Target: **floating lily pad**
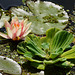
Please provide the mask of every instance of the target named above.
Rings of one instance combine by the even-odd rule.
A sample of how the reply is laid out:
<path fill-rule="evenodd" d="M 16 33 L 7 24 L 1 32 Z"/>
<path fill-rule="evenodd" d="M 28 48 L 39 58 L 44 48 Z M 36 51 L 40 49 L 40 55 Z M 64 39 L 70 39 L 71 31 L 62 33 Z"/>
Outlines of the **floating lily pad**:
<path fill-rule="evenodd" d="M 6 15 L 7 14 L 3 13 L 0 20 L 0 27 L 1 29 L 4 25 L 4 20 L 6 19 L 8 22 L 10 20 L 10 16 L 6 16 Z"/>
<path fill-rule="evenodd" d="M 5 73 L 11 74 L 14 75 L 21 75 L 21 68 L 19 64 L 11 59 L 3 56 L 0 56 L 0 70 L 1 70 Z"/>
<path fill-rule="evenodd" d="M 20 10 L 20 8 L 13 8 L 15 9 L 12 8 L 11 10 L 13 15 L 17 15 L 21 20 L 22 16 L 24 18 L 28 18 L 29 22 L 32 22 L 31 28 L 32 32 L 33 33 L 41 35 L 41 34 L 45 34 L 47 29 L 54 27 L 58 28 L 63 29 L 66 27 L 66 23 L 64 22 L 67 22 L 69 17 L 68 16 L 68 15 L 64 9 L 62 7 L 51 2 L 44 1 L 44 2 L 39 1 L 33 2 L 35 1 L 27 1 L 27 7 L 25 7 Z"/>

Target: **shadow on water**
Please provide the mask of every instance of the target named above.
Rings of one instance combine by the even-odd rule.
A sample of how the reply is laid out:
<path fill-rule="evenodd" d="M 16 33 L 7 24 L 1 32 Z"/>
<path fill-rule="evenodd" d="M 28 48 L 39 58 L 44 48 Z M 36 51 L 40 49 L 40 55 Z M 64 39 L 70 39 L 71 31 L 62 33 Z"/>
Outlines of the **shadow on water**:
<path fill-rule="evenodd" d="M 28 72 L 35 73 L 40 72 L 40 70 L 35 68 L 32 66 L 31 67 L 31 63 L 29 61 L 27 62 L 22 65 L 24 67 L 22 68 L 28 71 Z"/>

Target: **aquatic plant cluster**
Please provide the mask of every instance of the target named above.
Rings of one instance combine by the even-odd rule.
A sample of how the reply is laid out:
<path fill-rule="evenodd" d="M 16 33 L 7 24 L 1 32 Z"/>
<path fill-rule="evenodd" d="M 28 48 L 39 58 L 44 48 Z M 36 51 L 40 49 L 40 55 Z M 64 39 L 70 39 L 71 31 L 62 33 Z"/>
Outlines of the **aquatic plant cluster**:
<path fill-rule="evenodd" d="M 63 66 L 65 68 L 74 66 L 74 64 L 67 60 L 70 59 L 75 59 L 75 46 L 71 47 L 70 46 L 69 44 L 72 42 L 73 38 L 74 38 L 72 34 L 62 30 L 60 30 L 56 28 L 52 28 L 46 31 L 46 35 L 45 37 L 41 37 L 41 38 L 32 34 L 26 37 L 26 40 L 18 44 L 20 45 L 16 46 L 18 47 L 18 52 L 23 55 L 24 55 L 25 58 L 30 61 L 32 66 L 37 67 L 35 68 L 44 70 L 46 67 L 46 65 L 61 66 L 61 67 Z M 69 51 L 67 51 L 65 50 L 69 49 Z"/>
<path fill-rule="evenodd" d="M 51 2 L 45 2 L 35 1 L 37 2 L 31 1 L 27 1 L 27 6 L 20 7 L 18 8 L 14 7 L 9 10 L 9 12 L 1 9 L 2 13 L 1 14 L 0 24 L 0 28 L 5 28 L 4 31 L 1 31 L 0 29 L 0 44 L 4 44 L 7 43 L 8 47 L 13 54 L 14 49 L 18 54 L 18 56 L 22 56 L 23 63 L 19 62 L 19 64 L 15 61 L 9 58 L 2 56 L 0 56 L 0 71 L 8 74 L 17 75 L 26 75 L 24 71 L 24 73 L 21 72 L 23 72 L 21 68 L 22 66 L 22 68 L 26 67 L 27 63 L 30 66 L 36 68 L 34 69 L 38 69 L 42 72 L 36 74 L 40 75 L 44 74 L 46 75 L 50 75 L 51 72 L 51 75 L 66 75 L 70 70 L 74 65 L 75 67 L 75 45 L 71 46 L 70 44 L 75 41 L 75 38 L 73 34 L 67 31 L 63 30 L 67 25 L 69 16 L 68 15 L 66 11 L 61 7 L 60 6 L 55 4 Z M 63 69 L 66 71 L 62 72 L 62 70 Z M 54 70 L 54 73 L 51 71 Z M 42 70 L 44 71 L 41 71 Z"/>

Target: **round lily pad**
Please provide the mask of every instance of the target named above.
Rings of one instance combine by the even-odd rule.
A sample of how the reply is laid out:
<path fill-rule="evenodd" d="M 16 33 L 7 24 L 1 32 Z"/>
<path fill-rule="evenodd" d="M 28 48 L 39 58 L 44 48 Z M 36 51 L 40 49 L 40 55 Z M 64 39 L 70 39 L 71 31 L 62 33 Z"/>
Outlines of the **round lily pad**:
<path fill-rule="evenodd" d="M 45 1 L 35 1 L 37 2 L 31 1 L 27 1 L 27 8 L 25 5 L 25 7 L 21 9 L 19 8 L 15 8 L 15 10 L 13 9 L 11 9 L 13 15 L 17 15 L 21 20 L 23 16 L 23 18 L 28 18 L 29 22 L 33 22 L 32 23 L 31 27 L 32 33 L 40 35 L 43 34 L 45 34 L 47 29 L 54 27 L 61 29 L 64 29 L 65 28 L 67 24 L 65 23 L 68 21 L 68 17 L 69 18 L 67 13 L 62 7 L 51 2 Z"/>

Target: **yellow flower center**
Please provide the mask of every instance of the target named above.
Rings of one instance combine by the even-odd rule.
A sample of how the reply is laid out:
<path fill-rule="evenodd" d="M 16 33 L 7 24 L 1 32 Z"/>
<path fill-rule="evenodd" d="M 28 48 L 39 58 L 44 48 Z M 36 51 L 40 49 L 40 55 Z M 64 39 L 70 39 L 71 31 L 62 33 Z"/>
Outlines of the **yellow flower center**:
<path fill-rule="evenodd" d="M 15 41 L 16 40 L 20 40 L 20 37 L 16 37 L 12 39 Z"/>

